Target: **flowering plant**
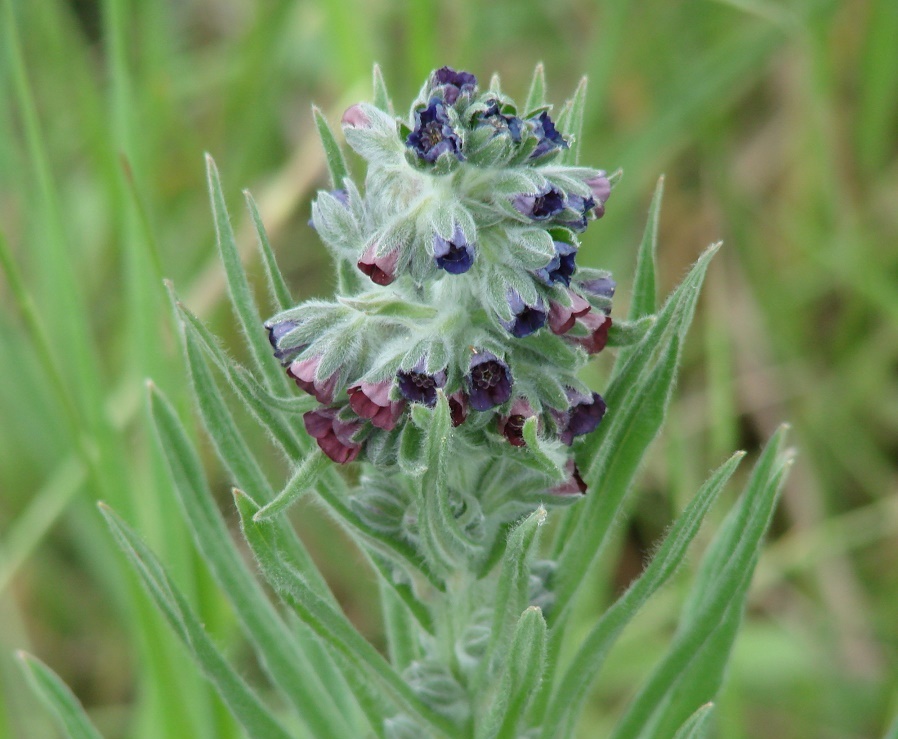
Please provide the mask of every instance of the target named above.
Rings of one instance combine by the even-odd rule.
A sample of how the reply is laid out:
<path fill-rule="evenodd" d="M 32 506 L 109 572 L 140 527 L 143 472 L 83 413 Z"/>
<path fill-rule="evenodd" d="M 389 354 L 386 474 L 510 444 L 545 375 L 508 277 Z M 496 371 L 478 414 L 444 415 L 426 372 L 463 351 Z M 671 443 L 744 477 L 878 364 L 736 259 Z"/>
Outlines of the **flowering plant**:
<path fill-rule="evenodd" d="M 311 224 L 334 257 L 338 282 L 336 298 L 295 304 L 274 259 L 257 211 L 248 197 L 276 313 L 263 324 L 235 247 L 216 168 L 209 159 L 209 182 L 220 247 L 236 315 L 245 333 L 254 371 L 235 363 L 185 305 L 173 303 L 198 408 L 213 444 L 236 485 L 234 496 L 245 538 L 263 575 L 288 611 L 273 606 L 241 557 L 209 490 L 196 452 L 171 405 L 151 386 L 150 404 L 158 436 L 198 546 L 232 606 L 279 700 L 250 687 L 211 642 L 189 604 L 139 537 L 107 507 L 103 513 L 153 598 L 243 727 L 252 737 L 571 737 L 608 652 L 627 623 L 678 568 L 706 513 L 744 456 L 738 453 L 716 469 L 675 521 L 643 572 L 585 633 L 567 630 L 581 586 L 590 577 L 630 491 L 643 455 L 663 423 L 683 343 L 714 246 L 703 255 L 663 306 L 656 311 L 654 264 L 660 186 L 653 201 L 627 319 L 611 318 L 615 283 L 609 273 L 577 262 L 581 236 L 602 215 L 619 175 L 578 164 L 585 83 L 557 114 L 546 104 L 541 67 L 522 107 L 502 92 L 497 77 L 483 90 L 473 75 L 443 67 L 429 77 L 406 117 L 398 120 L 376 67 L 373 102 L 351 106 L 341 120 L 347 142 L 368 164 L 363 188 L 352 178 L 336 138 L 319 110 L 314 114 L 327 156 L 332 187 L 314 201 Z M 740 620 L 754 565 L 789 463 L 781 430 L 763 451 L 741 497 L 705 555 L 672 644 L 618 720 L 614 736 L 702 736 Z M 380 653 L 351 624 L 283 511 L 303 494 L 315 494 L 362 553 L 378 578 L 387 654 Z M 219 390 L 223 379 L 294 468 L 281 491 L 274 490 Z M 600 395 L 578 379 L 585 362 L 608 346 L 617 349 L 611 384 Z M 58 702 L 60 714 L 72 726 L 87 721 L 70 702 Z"/>

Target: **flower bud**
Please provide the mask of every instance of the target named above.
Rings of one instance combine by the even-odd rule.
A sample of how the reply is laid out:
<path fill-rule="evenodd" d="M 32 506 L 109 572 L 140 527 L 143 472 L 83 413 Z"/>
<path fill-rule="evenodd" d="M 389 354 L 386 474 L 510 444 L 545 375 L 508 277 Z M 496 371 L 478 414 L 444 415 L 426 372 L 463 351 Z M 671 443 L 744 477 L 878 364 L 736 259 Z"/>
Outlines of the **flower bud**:
<path fill-rule="evenodd" d="M 533 408 L 526 399 L 519 398 L 512 404 L 509 415 L 500 417 L 498 423 L 498 429 L 500 433 L 504 435 L 510 444 L 517 447 L 521 447 L 526 445 L 523 435 L 523 428 L 527 419 L 535 415 Z"/>
<path fill-rule="evenodd" d="M 555 151 L 570 148 L 568 143 L 557 129 L 546 111 L 542 111 L 538 116 L 525 121 L 539 140 L 537 146 L 531 154 L 529 159 L 535 159 Z"/>
<path fill-rule="evenodd" d="M 473 264 L 474 256 L 474 247 L 467 242 L 459 227 L 455 227 L 451 242 L 446 240 L 434 233 L 433 244 L 433 252 L 437 267 L 451 274 L 461 274 L 468 271 Z"/>
<path fill-rule="evenodd" d="M 559 190 L 548 185 L 543 191 L 533 194 L 522 193 L 514 197 L 513 204 L 516 210 L 535 221 L 541 221 L 549 219 L 564 211 L 565 195 Z"/>
<path fill-rule="evenodd" d="M 601 313 L 597 311 L 591 311 L 579 318 L 580 323 L 590 332 L 586 337 L 569 337 L 573 341 L 584 348 L 588 354 L 596 354 L 603 350 L 607 344 L 609 331 L 612 324 L 612 320 L 610 316 Z"/>
<path fill-rule="evenodd" d="M 348 422 L 340 420 L 337 416 L 339 409 L 335 408 L 320 408 L 303 413 L 303 419 L 306 430 L 316 441 L 321 450 L 333 461 L 342 464 L 355 460 L 363 446 L 353 440 L 352 436 L 362 425 L 358 422 Z"/>
<path fill-rule="evenodd" d="M 349 403 L 354 412 L 362 418 L 370 420 L 375 427 L 388 431 L 394 429 L 405 406 L 404 401 L 392 401 L 389 396 L 393 384 L 391 380 L 375 383 L 362 382 L 347 389 Z"/>
<path fill-rule="evenodd" d="M 396 278 L 396 267 L 399 255 L 399 248 L 395 249 L 382 256 L 376 256 L 377 242 L 372 242 L 365 250 L 357 263 L 357 267 L 376 284 L 383 286 L 391 284 Z"/>
<path fill-rule="evenodd" d="M 548 286 L 556 282 L 561 282 L 568 286 L 576 269 L 575 261 L 577 250 L 573 245 L 560 241 L 554 241 L 555 255 L 547 266 L 534 272 L 535 276 Z"/>
<path fill-rule="evenodd" d="M 590 312 L 591 307 L 587 301 L 574 291 L 568 291 L 571 299 L 571 306 L 566 306 L 554 301 L 550 301 L 550 308 L 548 318 L 550 330 L 557 335 L 566 334 L 574 325 L 577 319 Z"/>
<path fill-rule="evenodd" d="M 451 422 L 453 427 L 457 427 L 463 424 L 467 417 L 468 413 L 468 396 L 464 391 L 460 390 L 451 394 L 446 398 L 449 406 Z"/>
<path fill-rule="evenodd" d="M 477 84 L 476 78 L 473 74 L 463 71 L 458 71 L 446 66 L 437 70 L 432 74 L 430 83 L 435 92 L 441 92 L 446 105 L 453 105 L 461 95 L 473 95 L 476 90 Z"/>
<path fill-rule="evenodd" d="M 590 433 L 596 429 L 601 421 L 607 409 L 604 399 L 595 391 L 590 395 L 569 391 L 569 400 L 571 404 L 567 411 L 553 413 L 558 427 L 560 440 L 571 447 L 574 437 Z"/>
<path fill-rule="evenodd" d="M 603 170 L 596 177 L 586 180 L 585 184 L 589 186 L 592 191 L 596 204 L 594 210 L 596 218 L 601 218 L 605 212 L 605 204 L 610 197 L 611 189 L 611 184 Z"/>
<path fill-rule="evenodd" d="M 360 104 L 356 104 L 348 108 L 344 113 L 341 121 L 342 125 L 351 128 L 369 128 L 371 125 L 371 120 Z"/>
<path fill-rule="evenodd" d="M 510 288 L 505 296 L 514 316 L 511 321 L 499 321 L 515 337 L 522 338 L 533 333 L 545 325 L 547 314 L 546 304 L 539 297 L 535 305 L 527 305 L 516 290 Z"/>
<path fill-rule="evenodd" d="M 585 495 L 587 489 L 587 485 L 583 480 L 577 467 L 573 459 L 569 459 L 566 464 L 566 469 L 568 473 L 568 479 L 564 482 L 552 488 L 548 491 L 551 495 L 560 496 L 576 496 Z"/>
<path fill-rule="evenodd" d="M 322 379 L 315 379 L 321 359 L 320 354 L 307 359 L 294 361 L 287 368 L 287 373 L 296 383 L 299 387 L 315 397 L 317 401 L 327 406 L 333 402 L 337 379 L 337 373 L 332 373 L 329 377 Z"/>

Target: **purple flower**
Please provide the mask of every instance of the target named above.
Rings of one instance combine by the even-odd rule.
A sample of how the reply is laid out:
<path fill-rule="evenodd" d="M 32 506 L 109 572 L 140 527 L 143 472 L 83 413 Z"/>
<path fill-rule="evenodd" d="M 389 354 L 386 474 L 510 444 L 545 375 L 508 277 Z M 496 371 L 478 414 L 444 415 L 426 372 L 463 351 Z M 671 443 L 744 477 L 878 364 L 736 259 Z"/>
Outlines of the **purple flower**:
<path fill-rule="evenodd" d="M 600 277 L 587 280 L 583 280 L 578 283 L 579 288 L 584 291 L 596 296 L 611 299 L 614 295 L 616 287 L 616 283 L 611 277 Z"/>
<path fill-rule="evenodd" d="M 509 415 L 500 417 L 498 423 L 498 429 L 500 433 L 504 435 L 510 444 L 517 447 L 521 447 L 527 445 L 523 436 L 523 428 L 528 418 L 532 417 L 536 414 L 527 399 L 519 398 L 512 404 Z"/>
<path fill-rule="evenodd" d="M 392 401 L 389 396 L 393 383 L 391 379 L 377 383 L 363 382 L 348 388 L 349 403 L 354 412 L 361 417 L 370 420 L 375 427 L 388 431 L 394 429 L 405 406 L 405 401 Z"/>
<path fill-rule="evenodd" d="M 274 349 L 274 356 L 284 366 L 288 365 L 294 357 L 303 351 L 307 345 L 289 345 L 281 346 L 282 339 L 300 325 L 296 322 L 287 320 L 276 323 L 266 323 L 264 326 L 268 333 L 268 339 Z"/>
<path fill-rule="evenodd" d="M 430 163 L 434 163 L 442 154 L 448 153 L 460 160 L 464 158 L 461 152 L 461 139 L 452 127 L 444 103 L 437 96 L 430 100 L 428 107 L 415 113 L 416 123 L 414 130 L 407 136 L 406 145 L 415 150 L 419 157 Z"/>
<path fill-rule="evenodd" d="M 552 488 L 548 491 L 551 495 L 564 496 L 578 496 L 585 495 L 587 490 L 587 486 L 580 474 L 579 470 L 573 460 L 569 459 L 566 464 L 566 469 L 569 475 L 566 481 Z"/>
<path fill-rule="evenodd" d="M 314 396 L 320 403 L 327 405 L 333 402 L 337 380 L 337 372 L 321 380 L 315 379 L 321 358 L 320 354 L 310 358 L 291 362 L 287 369 L 287 375 L 291 377 L 301 389 Z"/>
<path fill-rule="evenodd" d="M 469 404 L 475 411 L 487 411 L 508 401 L 511 395 L 512 383 L 512 378 L 508 365 L 490 352 L 485 351 L 474 354 L 471 360 L 469 372 L 466 381 L 469 393 Z"/>
<path fill-rule="evenodd" d="M 555 282 L 563 282 L 566 286 L 570 286 L 570 280 L 576 269 L 575 259 L 577 251 L 575 247 L 565 242 L 554 241 L 555 255 L 547 266 L 535 271 L 534 274 L 545 284 L 550 286 Z"/>
<path fill-rule="evenodd" d="M 469 270 L 473 263 L 474 257 L 474 250 L 473 245 L 468 243 L 460 229 L 456 225 L 451 241 L 448 241 L 434 233 L 433 246 L 433 252 L 437 266 L 451 274 L 461 274 Z"/>
<path fill-rule="evenodd" d="M 547 112 L 543 111 L 537 116 L 526 121 L 538 140 L 537 146 L 531 154 L 529 158 L 534 159 L 556 150 L 569 148 L 569 144 L 555 127 L 553 122 Z"/>
<path fill-rule="evenodd" d="M 531 306 L 525 303 L 518 292 L 510 287 L 506 294 L 507 301 L 514 315 L 512 321 L 500 321 L 504 328 L 517 338 L 522 338 L 531 334 L 541 328 L 546 323 L 547 315 L 547 310 L 542 298 L 538 298 L 536 304 Z"/>
<path fill-rule="evenodd" d="M 437 399 L 437 389 L 444 387 L 447 379 L 446 372 L 441 370 L 431 375 L 423 371 L 425 363 L 423 357 L 411 371 L 406 372 L 401 370 L 397 372 L 398 387 L 400 392 L 408 401 L 422 404 L 428 407 L 434 407 Z"/>
<path fill-rule="evenodd" d="M 328 194 L 335 199 L 346 208 L 349 209 L 349 195 L 346 189 L 336 189 L 328 192 Z M 307 224 L 317 231 L 314 221 L 314 218 L 310 218 Z"/>
<path fill-rule="evenodd" d="M 473 118 L 474 122 L 477 126 L 491 126 L 494 130 L 494 136 L 507 133 L 515 143 L 520 143 L 523 123 L 520 119 L 515 116 L 507 116 L 501 113 L 498 101 L 494 99 L 486 110 L 476 113 Z"/>
<path fill-rule="evenodd" d="M 570 408 L 564 412 L 553 412 L 559 431 L 559 437 L 562 442 L 570 446 L 576 436 L 587 434 L 595 430 L 601 421 L 607 409 L 605 402 L 599 394 L 594 392 L 590 395 L 569 391 Z"/>
<path fill-rule="evenodd" d="M 590 333 L 585 337 L 568 337 L 573 341 L 584 348 L 588 354 L 595 354 L 601 352 L 607 344 L 609 331 L 612 325 L 612 321 L 611 317 L 602 313 L 592 311 L 579 318 L 580 322 Z"/>
<path fill-rule="evenodd" d="M 590 312 L 591 306 L 586 300 L 576 293 L 568 291 L 572 302 L 571 306 L 566 306 L 551 300 L 548 318 L 550 330 L 557 335 L 566 334 L 574 325 L 577 319 Z"/>
<path fill-rule="evenodd" d="M 476 77 L 470 73 L 462 71 L 457 71 L 447 66 L 435 71 L 431 78 L 431 87 L 442 91 L 443 98 L 448 105 L 454 104 L 460 95 L 467 94 L 472 95 L 476 89 L 477 83 Z"/>
<path fill-rule="evenodd" d="M 396 265 L 398 261 L 399 252 L 398 248 L 382 256 L 376 256 L 377 243 L 373 242 L 366 249 L 357 263 L 357 267 L 376 284 L 383 286 L 388 285 L 396 279 Z"/>
<path fill-rule="evenodd" d="M 354 461 L 363 446 L 353 440 L 352 436 L 361 426 L 360 422 L 356 421 L 349 422 L 340 420 L 337 416 L 339 408 L 319 408 L 303 414 L 303 420 L 307 431 L 316 441 L 318 445 L 327 456 L 335 462 L 342 464 Z"/>
<path fill-rule="evenodd" d="M 458 427 L 466 420 L 468 412 L 468 396 L 462 389 L 449 395 L 447 399 L 450 411 L 451 422 L 453 427 Z"/>
<path fill-rule="evenodd" d="M 596 202 L 594 209 L 596 218 L 601 218 L 605 212 L 605 204 L 610 196 L 611 190 L 611 185 L 604 171 L 600 171 L 597 176 L 585 181 L 585 184 L 589 186 L 593 193 L 593 197 Z"/>
<path fill-rule="evenodd" d="M 562 221 L 563 225 L 578 233 L 585 231 L 589 222 L 589 215 L 597 206 L 596 201 L 591 197 L 584 198 L 575 194 L 571 194 L 567 196 L 566 207 L 567 209 L 575 211 L 577 215 L 573 220 L 567 219 Z"/>
<path fill-rule="evenodd" d="M 548 185 L 544 191 L 534 194 L 518 194 L 513 201 L 513 205 L 519 212 L 535 221 L 547 220 L 564 211 L 565 196 L 562 192 Z"/>

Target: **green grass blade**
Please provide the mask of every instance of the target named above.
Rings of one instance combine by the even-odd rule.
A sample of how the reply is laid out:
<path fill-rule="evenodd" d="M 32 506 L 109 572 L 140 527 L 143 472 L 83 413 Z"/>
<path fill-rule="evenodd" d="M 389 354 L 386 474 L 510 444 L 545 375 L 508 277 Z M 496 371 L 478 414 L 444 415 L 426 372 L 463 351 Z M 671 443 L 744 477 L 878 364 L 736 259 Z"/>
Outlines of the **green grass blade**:
<path fill-rule="evenodd" d="M 559 563 L 559 581 L 556 593 L 557 600 L 549 619 L 550 625 L 565 612 L 591 565 L 597 558 L 626 495 L 644 454 L 662 424 L 676 375 L 681 343 L 692 320 L 701 285 L 709 263 L 717 249 L 716 244 L 705 252 L 667 302 L 655 324 L 615 378 L 605 396 L 609 411 L 599 430 L 585 439 L 577 451 L 583 476 L 590 488 L 585 501 L 568 514 L 568 524 L 556 538 Z"/>
<path fill-rule="evenodd" d="M 296 305 L 276 260 L 256 203 L 248 190 L 244 190 L 244 196 L 257 236 L 259 250 L 265 270 L 270 297 L 277 312 L 291 308 Z"/>
<path fill-rule="evenodd" d="M 312 106 L 313 114 L 317 130 L 325 153 L 331 189 L 344 189 L 344 181 L 349 175 L 348 167 L 340 147 L 326 119 L 321 111 L 317 106 Z"/>
<path fill-rule="evenodd" d="M 525 104 L 523 108 L 520 112 L 524 115 L 529 114 L 546 104 L 546 85 L 544 65 L 541 61 L 535 67 Z"/>
<path fill-rule="evenodd" d="M 210 681 L 236 719 L 252 739 L 287 739 L 291 736 L 228 662 L 213 643 L 198 619 L 155 556 L 129 527 L 109 508 L 101 503 L 100 509 L 115 539 L 128 558 L 144 587 L 168 623 L 182 641 L 204 674 Z"/>
<path fill-rule="evenodd" d="M 672 739 L 704 739 L 710 727 L 710 723 L 713 716 L 714 708 L 714 703 L 707 703 L 696 710 L 677 731 Z"/>
<path fill-rule="evenodd" d="M 670 648 L 622 717 L 613 735 L 614 739 L 640 736 L 649 726 L 653 735 L 672 735 L 697 706 L 711 701 L 719 688 L 723 673 L 741 618 L 752 574 L 787 471 L 791 464 L 791 456 L 782 451 L 785 429 L 780 429 L 769 442 L 757 463 L 738 505 L 730 514 L 705 556 L 699 575 L 696 579 L 678 631 Z"/>
<path fill-rule="evenodd" d="M 168 463 L 177 494 L 197 546 L 220 586 L 230 601 L 248 636 L 257 648 L 263 667 L 316 735 L 328 736 L 328 732 L 352 730 L 332 698 L 333 685 L 326 686 L 312 667 L 302 646 L 286 626 L 246 566 L 229 535 L 227 526 L 206 483 L 201 464 L 173 408 L 157 389 L 150 388 L 150 406 L 159 441 Z M 319 572 L 310 570 L 305 573 L 317 588 L 326 587 Z"/>
<path fill-rule="evenodd" d="M 682 563 L 689 545 L 696 535 L 707 512 L 714 503 L 744 456 L 740 451 L 714 472 L 677 519 L 664 541 L 643 573 L 605 613 L 579 646 L 573 661 L 556 687 L 545 718 L 539 717 L 543 724 L 542 739 L 571 736 L 574 724 L 581 711 L 591 686 L 602 666 L 607 654 L 621 632 L 646 603 L 668 580 Z"/>
<path fill-rule="evenodd" d="M 264 331 L 261 318 L 244 269 L 229 218 L 218 172 L 213 159 L 207 154 L 206 159 L 209 194 L 215 224 L 216 236 L 220 257 L 225 270 L 231 303 L 257 370 L 261 373 L 267 386 L 273 389 L 284 389 L 288 386 L 278 364 L 272 357 L 271 348 Z"/>
<path fill-rule="evenodd" d="M 253 519 L 259 508 L 249 497 L 239 491 L 234 491 L 244 534 L 266 578 L 284 600 L 311 629 L 355 669 L 363 671 L 369 679 L 380 685 L 386 695 L 400 707 L 428 726 L 434 736 L 447 737 L 457 736 L 457 727 L 422 703 L 400 676 L 371 644 L 366 641 L 344 615 L 317 596 L 307 585 L 302 577 L 283 560 L 278 549 L 276 537 L 277 532 L 270 522 L 258 522 Z"/>
<path fill-rule="evenodd" d="M 547 628 L 541 610 L 535 606 L 530 606 L 523 613 L 517 623 L 506 658 L 505 668 L 489 712 L 475 735 L 480 739 L 515 739 L 519 736 L 518 727 L 525 714 L 529 701 L 539 685 L 545 668 L 547 652 L 546 646 Z"/>
<path fill-rule="evenodd" d="M 51 710 L 65 733 L 71 739 L 102 739 L 101 735 L 91 722 L 77 698 L 57 674 L 37 658 L 23 651 L 19 651 L 16 656 L 31 688 Z"/>

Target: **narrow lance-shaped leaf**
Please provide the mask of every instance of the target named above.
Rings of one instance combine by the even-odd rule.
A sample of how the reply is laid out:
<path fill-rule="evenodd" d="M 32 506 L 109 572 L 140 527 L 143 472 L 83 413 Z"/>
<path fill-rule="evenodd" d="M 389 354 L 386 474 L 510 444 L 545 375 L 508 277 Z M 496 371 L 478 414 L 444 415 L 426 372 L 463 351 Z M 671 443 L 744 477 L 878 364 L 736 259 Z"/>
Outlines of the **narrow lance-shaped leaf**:
<path fill-rule="evenodd" d="M 540 529 L 547 516 L 546 508 L 541 507 L 521 521 L 508 538 L 501 569 L 496 582 L 494 612 L 488 644 L 474 683 L 478 690 L 482 690 L 494 676 L 497 660 L 506 653 L 516 622 L 528 603 L 530 562 L 537 545 Z"/>
<path fill-rule="evenodd" d="M 31 688 L 51 710 L 65 734 L 72 739 L 102 739 L 101 734 L 93 725 L 76 696 L 54 671 L 37 658 L 23 651 L 19 651 L 16 655 L 20 665 Z"/>
<path fill-rule="evenodd" d="M 558 118 L 557 127 L 569 134 L 570 147 L 562 151 L 559 157 L 559 162 L 563 164 L 574 165 L 579 163 L 581 138 L 586 100 L 587 78 L 582 77 L 571 99 L 566 103 L 562 112 Z"/>
<path fill-rule="evenodd" d="M 364 671 L 368 678 L 377 682 L 397 705 L 428 726 L 434 736 L 449 737 L 457 735 L 457 727 L 422 703 L 410 688 L 377 651 L 352 625 L 345 616 L 314 594 L 300 575 L 282 560 L 272 541 L 272 524 L 268 522 L 256 522 L 254 517 L 259 508 L 248 496 L 235 490 L 235 496 L 244 534 L 266 578 L 284 600 L 308 626 L 333 649 L 340 653 L 353 668 Z"/>
<path fill-rule="evenodd" d="M 284 623 L 249 570 L 232 541 L 226 525 L 206 483 L 201 464 L 173 408 L 157 389 L 150 387 L 150 408 L 163 454 L 168 462 L 175 489 L 196 544 L 220 586 L 231 603 L 249 638 L 255 645 L 264 669 L 315 732 L 332 731 L 336 727 L 351 731 L 351 724 L 346 724 L 344 714 L 333 701 L 333 686 L 325 686 L 318 672 L 314 670 L 302 646 Z M 326 584 L 310 563 L 307 573 L 310 581 L 329 595 Z"/>
<path fill-rule="evenodd" d="M 651 724 L 653 734 L 665 730 L 671 735 L 697 706 L 714 698 L 722 677 L 724 664 L 731 649 L 742 613 L 752 574 L 791 459 L 781 451 L 785 430 L 781 429 L 769 442 L 757 464 L 737 507 L 733 510 L 710 548 L 702 567 L 707 576 L 697 578 L 691 595 L 692 607 L 687 610 L 669 651 L 655 669 L 621 719 L 613 736 L 617 739 L 638 736 Z M 708 680 L 707 669 L 713 668 L 712 678 Z"/>
<path fill-rule="evenodd" d="M 672 739 L 704 739 L 709 729 L 714 710 L 714 703 L 707 703 L 697 709 L 677 731 Z"/>
<path fill-rule="evenodd" d="M 528 114 L 545 105 L 546 95 L 546 86 L 544 66 L 542 62 L 536 65 L 524 107 L 521 113 Z"/>
<path fill-rule="evenodd" d="M 231 225 L 217 169 L 211 156 L 206 155 L 207 176 L 211 205 L 215 222 L 216 236 L 220 257 L 225 270 L 231 303 L 257 370 L 261 372 L 266 384 L 273 389 L 285 389 L 288 382 L 271 355 L 271 349 L 263 328 L 261 318 L 244 269 Z"/>
<path fill-rule="evenodd" d="M 545 717 L 536 717 L 543 726 L 541 739 L 570 736 L 590 689 L 610 649 L 623 629 L 641 609 L 652 595 L 659 590 L 679 567 L 706 514 L 744 457 L 743 452 L 734 455 L 713 474 L 698 492 L 676 521 L 645 571 L 605 613 L 579 646 L 575 657 L 555 689 L 551 703 Z"/>
<path fill-rule="evenodd" d="M 321 111 L 317 106 L 313 106 L 313 114 L 321 142 L 325 153 L 330 180 L 331 189 L 342 189 L 344 185 L 344 179 L 349 176 L 348 167 L 339 145 L 326 119 Z"/>
<path fill-rule="evenodd" d="M 281 492 L 269 503 L 260 509 L 255 516 L 258 521 L 272 518 L 285 510 L 303 495 L 311 490 L 329 463 L 328 459 L 319 449 L 315 449 L 299 464 Z"/>
<path fill-rule="evenodd" d="M 546 660 L 546 623 L 539 608 L 531 605 L 523 613 L 517 623 L 506 659 L 504 671 L 492 706 L 483 723 L 478 729 L 476 736 L 480 739 L 491 737 L 498 739 L 514 739 L 519 736 L 518 728 L 524 716 L 531 697 L 538 687 L 542 678 Z"/>
<path fill-rule="evenodd" d="M 248 190 L 244 190 L 244 196 L 257 236 L 257 241 L 260 253 L 265 270 L 270 297 L 277 311 L 282 311 L 292 307 L 296 304 L 277 263 L 256 203 Z"/>
<path fill-rule="evenodd" d="M 373 67 L 372 77 L 373 79 L 373 102 L 376 107 L 386 113 L 392 114 L 392 109 L 388 92 L 381 68 L 377 63 Z"/>
<path fill-rule="evenodd" d="M 290 735 L 274 717 L 271 709 L 263 704 L 214 645 L 198 619 L 155 556 L 129 527 L 109 508 L 101 503 L 100 509 L 117 542 L 132 564 L 144 587 L 174 631 L 183 642 L 202 671 L 216 689 L 225 704 L 250 737 L 254 739 L 290 739 Z"/>
<path fill-rule="evenodd" d="M 628 314 L 629 319 L 634 321 L 656 312 L 656 290 L 655 265 L 661 204 L 663 196 L 664 180 L 663 174 L 658 180 L 649 209 L 647 223 L 638 253 L 636 269 L 630 306 Z"/>

